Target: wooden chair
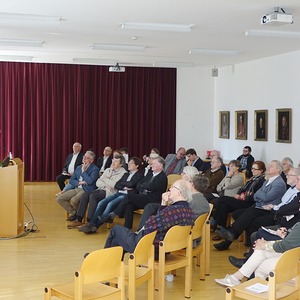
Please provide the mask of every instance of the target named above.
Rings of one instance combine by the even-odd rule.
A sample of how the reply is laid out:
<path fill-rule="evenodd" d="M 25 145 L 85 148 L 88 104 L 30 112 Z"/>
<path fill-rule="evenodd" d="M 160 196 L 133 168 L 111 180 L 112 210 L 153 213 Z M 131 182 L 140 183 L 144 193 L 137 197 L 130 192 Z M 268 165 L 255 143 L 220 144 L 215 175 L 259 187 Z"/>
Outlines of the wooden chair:
<path fill-rule="evenodd" d="M 200 216 L 197 218 L 191 231 L 192 233 L 192 237 L 193 241 L 196 240 L 202 240 L 198 245 L 193 245 L 192 252 L 192 257 L 196 259 L 196 263 L 199 268 L 199 280 L 205 280 L 205 275 L 209 275 L 210 271 L 210 223 L 209 219 L 213 208 L 213 204 L 209 204 L 210 208 L 209 212 Z M 172 272 L 172 274 L 176 275 L 176 272 Z"/>
<path fill-rule="evenodd" d="M 88 300 L 89 299 L 118 299 L 125 300 L 124 275 L 124 268 L 122 260 L 123 252 L 123 247 L 113 247 L 111 248 L 103 249 L 92 252 L 85 258 L 79 271 L 75 271 L 75 279 L 73 283 L 51 287 L 45 287 L 44 299 L 49 300 L 53 296 L 62 299 Z M 109 286 L 100 282 L 105 282 L 110 280 L 113 278 L 118 278 L 118 288 Z"/>
<path fill-rule="evenodd" d="M 176 225 L 169 229 L 163 241 L 159 242 L 159 260 L 155 262 L 155 287 L 159 292 L 158 299 L 163 300 L 164 298 L 165 278 L 164 280 L 165 273 L 174 270 L 184 267 L 185 269 L 185 297 L 190 299 L 190 294 L 192 282 L 192 243 L 191 226 L 180 226 Z M 175 252 L 182 249 L 185 249 L 184 254 Z"/>
<path fill-rule="evenodd" d="M 300 299 L 300 291 L 299 287 L 300 279 L 300 265 L 299 261 L 300 257 L 300 248 L 295 248 L 290 250 L 283 253 L 276 265 L 274 271 L 269 273 L 269 281 L 264 280 L 259 278 L 255 278 L 245 282 L 237 286 L 229 288 L 226 288 L 226 300 L 234 299 L 236 297 L 244 299 L 258 300 L 267 299 L 267 300 L 284 299 Z M 268 285 L 269 290 L 266 292 L 258 294 L 250 291 L 246 288 L 257 283 Z"/>
<path fill-rule="evenodd" d="M 168 182 L 167 187 L 167 191 L 168 191 L 174 182 L 181 179 L 182 178 L 181 175 L 177 174 L 170 174 L 167 176 Z"/>
<path fill-rule="evenodd" d="M 154 300 L 154 249 L 153 242 L 157 231 L 151 233 L 146 235 L 140 240 L 135 249 L 133 253 L 129 254 L 128 263 L 125 267 L 125 282 L 128 286 L 128 300 L 136 300 L 136 287 L 147 281 L 148 281 L 148 300 Z"/>

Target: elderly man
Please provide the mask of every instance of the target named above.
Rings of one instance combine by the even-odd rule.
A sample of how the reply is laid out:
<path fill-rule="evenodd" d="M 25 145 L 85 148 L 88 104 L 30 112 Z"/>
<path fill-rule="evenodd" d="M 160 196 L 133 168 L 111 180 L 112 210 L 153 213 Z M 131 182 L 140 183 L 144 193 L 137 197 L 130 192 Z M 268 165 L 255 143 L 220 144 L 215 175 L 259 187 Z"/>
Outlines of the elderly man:
<path fill-rule="evenodd" d="M 76 215 L 80 200 L 84 192 L 88 192 L 96 189 L 96 183 L 99 174 L 99 170 L 93 162 L 95 158 L 95 154 L 91 151 L 87 151 L 83 157 L 82 165 L 77 167 L 73 175 L 70 180 L 70 184 L 72 185 L 73 189 L 69 190 L 66 192 L 60 195 L 56 199 L 59 205 L 60 205 L 68 212 L 70 217 Z"/>
<path fill-rule="evenodd" d="M 232 241 L 238 238 L 243 231 L 247 229 L 247 233 L 248 237 L 247 240 L 249 243 L 251 233 L 255 231 L 256 226 L 265 226 L 272 225 L 275 219 L 269 216 L 273 214 L 269 206 L 270 205 L 278 205 L 286 191 L 286 186 L 281 176 L 280 175 L 282 171 L 282 165 L 280 161 L 274 160 L 268 165 L 266 173 L 268 177 L 268 179 L 254 195 L 255 205 L 243 210 L 236 221 L 232 225 L 230 229 L 221 231 L 217 233 L 226 239 L 218 244 L 214 244 L 215 248 L 220 251 L 228 249 Z"/>
<path fill-rule="evenodd" d="M 99 157 L 97 161 L 97 167 L 98 167 L 100 171 L 99 170 L 100 177 L 104 172 L 105 170 L 111 166 L 112 162 L 112 156 L 111 158 L 112 152 L 112 148 L 110 146 L 106 146 L 103 151 L 103 156 Z"/>
<path fill-rule="evenodd" d="M 183 169 L 186 164 L 186 161 L 185 156 L 186 152 L 185 148 L 181 147 L 177 150 L 177 153 L 175 154 L 168 154 L 165 160 L 165 171 L 166 175 L 173 174 L 181 174 Z"/>
<path fill-rule="evenodd" d="M 145 235 L 154 231 L 158 231 L 157 232 L 154 242 L 156 253 L 158 253 L 158 243 L 163 240 L 168 230 L 172 227 L 176 225 L 184 226 L 193 225 L 194 221 L 194 214 L 187 201 L 190 199 L 191 195 L 189 182 L 182 180 L 177 180 L 172 186 L 169 191 L 162 194 L 161 206 L 156 215 L 151 216 L 146 222 L 145 226 L 140 231 L 136 233 L 133 232 L 127 228 L 117 225 L 112 228 L 106 241 L 104 248 L 116 246 L 122 246 L 125 252 L 133 252 L 140 239 Z"/>
<path fill-rule="evenodd" d="M 282 159 L 282 162 L 283 170 L 281 174 L 281 176 L 286 183 L 288 189 L 290 186 L 289 184 L 288 186 L 287 179 L 287 175 L 289 172 L 289 170 L 293 168 L 293 162 L 291 158 L 287 157 L 286 157 Z"/>
<path fill-rule="evenodd" d="M 165 162 L 163 158 L 159 157 L 153 159 L 152 166 L 152 173 L 148 173 L 137 185 L 138 194 L 129 194 L 125 197 L 114 211 L 115 212 L 109 213 L 107 217 L 103 218 L 103 222 L 107 222 L 111 223 L 115 215 L 122 216 L 124 213 L 125 219 L 124 226 L 130 229 L 132 228 L 133 219 L 134 211 L 138 209 L 142 209 L 149 203 L 156 203 L 161 201 L 161 197 L 162 193 L 166 191 L 167 185 L 167 177 L 163 170 Z"/>
<path fill-rule="evenodd" d="M 77 167 L 82 164 L 83 154 L 84 153 L 81 153 L 82 146 L 79 142 L 75 142 L 73 145 L 73 153 L 69 154 L 66 159 L 65 164 L 64 164 L 62 173 L 56 177 L 56 180 L 58 184 L 61 191 L 64 189 L 65 185 L 65 180 L 70 179 L 74 172 Z"/>
<path fill-rule="evenodd" d="M 222 158 L 218 157 L 213 157 L 211 161 L 211 168 L 204 173 L 204 177 L 205 175 L 209 180 L 209 185 L 207 189 L 204 194 L 207 200 L 210 201 L 217 197 L 213 194 L 218 194 L 217 187 L 224 177 L 224 173 L 221 169 L 222 164 L 223 166 L 223 162 Z"/>

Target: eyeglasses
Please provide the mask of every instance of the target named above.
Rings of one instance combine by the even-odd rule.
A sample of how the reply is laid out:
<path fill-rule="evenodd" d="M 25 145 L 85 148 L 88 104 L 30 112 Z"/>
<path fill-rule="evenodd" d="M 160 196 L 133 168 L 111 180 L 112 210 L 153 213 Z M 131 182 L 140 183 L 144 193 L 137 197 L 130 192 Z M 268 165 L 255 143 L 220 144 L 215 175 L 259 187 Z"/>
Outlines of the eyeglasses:
<path fill-rule="evenodd" d="M 84 156 L 85 160 L 86 159 L 92 160 L 92 158 L 87 156 Z"/>
<path fill-rule="evenodd" d="M 290 176 L 288 177 L 293 176 L 298 176 L 294 174 L 288 174 L 285 176 Z"/>
<path fill-rule="evenodd" d="M 174 188 L 181 192 L 182 193 L 181 189 L 173 185 L 169 188 L 171 189 Z"/>
<path fill-rule="evenodd" d="M 251 170 L 259 170 L 261 169 L 253 168 L 252 166 Z"/>

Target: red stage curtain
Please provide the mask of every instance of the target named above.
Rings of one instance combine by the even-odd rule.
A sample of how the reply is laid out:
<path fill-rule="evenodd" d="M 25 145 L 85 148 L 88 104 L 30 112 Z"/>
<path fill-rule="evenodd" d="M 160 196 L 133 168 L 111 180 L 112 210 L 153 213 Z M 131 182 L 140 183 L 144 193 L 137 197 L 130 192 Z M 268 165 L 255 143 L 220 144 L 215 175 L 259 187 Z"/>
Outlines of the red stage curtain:
<path fill-rule="evenodd" d="M 175 145 L 176 107 L 176 69 L 126 67 L 126 73 L 112 73 L 108 71 L 108 67 L 99 66 L 23 63 L 0 62 L 0 108 L 1 112 L 0 127 L 0 159 L 5 157 L 10 150 L 15 157 L 19 157 L 24 161 L 25 169 L 25 181 L 53 181 L 60 172 L 67 154 L 72 152 L 72 144 L 78 140 L 83 146 L 83 152 L 91 148 L 96 152 L 96 156 L 100 156 L 104 147 L 109 144 L 114 150 L 125 146 L 129 148 L 130 156 L 148 154 L 152 147 L 159 148 L 163 156 L 174 151 Z"/>

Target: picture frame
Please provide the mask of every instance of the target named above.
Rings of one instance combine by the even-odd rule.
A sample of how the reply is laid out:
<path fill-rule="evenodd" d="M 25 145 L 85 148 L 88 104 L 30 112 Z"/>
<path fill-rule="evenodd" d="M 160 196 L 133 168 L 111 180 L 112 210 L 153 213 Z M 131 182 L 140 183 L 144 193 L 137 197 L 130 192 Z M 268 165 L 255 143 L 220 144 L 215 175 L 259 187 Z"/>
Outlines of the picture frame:
<path fill-rule="evenodd" d="M 230 135 L 230 112 L 228 111 L 220 111 L 219 114 L 219 136 L 220 138 L 229 139 Z"/>
<path fill-rule="evenodd" d="M 254 140 L 257 141 L 267 141 L 268 139 L 268 110 L 255 110 L 254 113 Z"/>
<path fill-rule="evenodd" d="M 291 136 L 292 126 L 291 128 L 292 120 L 292 109 L 290 108 L 283 108 L 281 109 L 276 109 L 276 142 L 283 143 L 291 143 Z"/>
<path fill-rule="evenodd" d="M 241 140 L 247 140 L 248 118 L 248 111 L 244 110 L 242 111 L 235 111 L 235 138 Z"/>

